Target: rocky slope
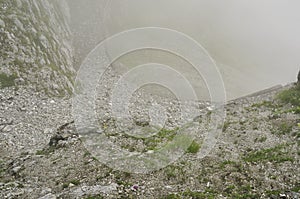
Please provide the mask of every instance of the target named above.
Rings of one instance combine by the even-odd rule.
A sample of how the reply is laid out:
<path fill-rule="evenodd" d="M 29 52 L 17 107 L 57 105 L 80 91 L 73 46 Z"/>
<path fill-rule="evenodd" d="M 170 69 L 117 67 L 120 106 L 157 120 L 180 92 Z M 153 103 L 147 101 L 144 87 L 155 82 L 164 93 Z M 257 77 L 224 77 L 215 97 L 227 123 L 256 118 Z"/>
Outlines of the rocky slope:
<path fill-rule="evenodd" d="M 186 154 L 174 163 L 162 169 L 146 174 L 136 174 L 113 170 L 100 162 L 87 151 L 77 133 L 69 113 L 71 108 L 70 101 L 56 98 L 48 99 L 43 94 L 33 92 L 31 88 L 22 87 L 17 90 L 10 88 L 2 89 L 0 95 L 1 104 L 0 165 L 0 198 L 7 198 L 299 198 L 300 180 L 300 142 L 300 128 L 299 105 L 291 105 L 285 100 L 293 96 L 299 101 L 299 94 L 291 93 L 288 86 L 230 102 L 226 107 L 227 117 L 217 144 L 208 156 L 202 159 L 197 158 L 196 154 L 200 146 L 201 140 L 196 139 L 192 147 L 187 150 Z M 139 149 L 136 144 L 130 145 L 130 143 L 119 137 L 119 142 L 125 149 L 133 151 Z M 171 129 L 162 129 L 160 142 L 176 131 Z M 207 110 L 197 121 L 202 125 L 211 113 Z M 113 128 L 115 122 L 109 121 L 107 130 Z M 278 100 L 278 94 L 284 92 Z M 28 101 L 28 95 L 33 97 Z"/>
<path fill-rule="evenodd" d="M 198 136 L 180 159 L 164 168 L 145 174 L 138 174 L 112 169 L 93 156 L 86 148 L 76 128 L 71 114 L 72 100 L 60 97 L 70 94 L 73 88 L 73 79 L 75 72 L 73 68 L 73 50 L 71 44 L 66 13 L 63 0 L 0 0 L 0 66 L 0 198 L 41 198 L 45 199 L 60 198 L 264 198 L 300 198 L 300 157 L 300 129 L 300 92 L 298 88 L 291 85 L 270 90 L 230 102 L 225 107 L 227 114 L 218 142 L 208 156 L 199 160 L 197 154 L 202 145 L 203 136 Z M 112 85 L 120 78 L 115 72 L 108 70 L 107 75 L 97 88 L 97 117 L 105 135 L 126 151 L 135 152 L 152 152 L 172 140 L 182 126 L 180 122 L 180 109 L 177 100 L 149 95 L 137 91 L 132 97 L 130 104 L 133 123 L 129 125 L 117 125 L 117 120 L 111 113 L 110 95 Z M 145 139 L 135 138 L 126 134 L 132 129 L 149 126 L 148 109 L 153 105 L 162 107 L 166 112 L 167 120 L 163 128 L 155 136 Z M 205 132 L 214 110 L 203 102 L 192 102 L 189 109 L 199 109 L 200 115 L 193 120 Z"/>
<path fill-rule="evenodd" d="M 71 44 L 70 30 L 67 23 L 68 17 L 65 11 L 66 7 L 64 1 L 58 0 L 0 0 L 0 41 L 1 45 L 0 52 L 0 87 L 4 87 L 14 85 L 22 85 L 27 84 L 34 85 L 34 90 L 42 91 L 50 95 L 62 96 L 71 93 L 74 75 L 73 62 L 73 50 Z"/>

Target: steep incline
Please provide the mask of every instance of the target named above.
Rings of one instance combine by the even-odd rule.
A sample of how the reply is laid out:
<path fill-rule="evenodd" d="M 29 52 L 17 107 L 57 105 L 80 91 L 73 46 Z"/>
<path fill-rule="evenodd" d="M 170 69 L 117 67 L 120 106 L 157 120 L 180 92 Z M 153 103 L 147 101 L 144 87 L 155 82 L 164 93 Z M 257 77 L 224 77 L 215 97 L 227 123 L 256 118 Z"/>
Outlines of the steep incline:
<path fill-rule="evenodd" d="M 0 0 L 0 41 L 1 45 L 0 52 L 0 87 L 6 87 L 14 85 L 29 84 L 39 91 L 44 91 L 50 95 L 63 96 L 71 92 L 73 79 L 75 72 L 73 68 L 73 50 L 71 44 L 71 35 L 68 26 L 66 11 L 67 7 L 64 1 L 58 0 Z"/>

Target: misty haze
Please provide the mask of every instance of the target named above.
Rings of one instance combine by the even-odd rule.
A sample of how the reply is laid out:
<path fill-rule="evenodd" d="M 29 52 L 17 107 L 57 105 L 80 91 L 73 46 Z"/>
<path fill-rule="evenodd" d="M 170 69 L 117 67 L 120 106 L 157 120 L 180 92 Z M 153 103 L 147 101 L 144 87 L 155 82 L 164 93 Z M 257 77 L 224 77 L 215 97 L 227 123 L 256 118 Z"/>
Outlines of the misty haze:
<path fill-rule="evenodd" d="M 295 75 L 300 66 L 300 27 L 300 15 L 298 11 L 300 4 L 297 0 L 285 1 L 244 1 L 232 0 L 225 2 L 202 0 L 194 0 L 184 3 L 180 0 L 165 0 L 157 2 L 133 0 L 115 1 L 107 1 L 93 0 L 87 4 L 82 1 L 70 0 L 71 26 L 74 31 L 74 44 L 76 48 L 78 65 L 95 46 L 105 38 L 129 29 L 144 27 L 161 27 L 173 29 L 187 34 L 201 44 L 213 58 L 222 74 L 226 88 L 228 99 L 239 97 L 279 84 L 287 84 L 296 80 Z M 142 52 L 137 52 L 136 56 L 132 55 L 127 58 L 128 65 L 133 65 L 142 62 L 148 61 L 173 62 L 170 60 L 164 60 L 166 56 L 151 53 L 143 56 Z"/>

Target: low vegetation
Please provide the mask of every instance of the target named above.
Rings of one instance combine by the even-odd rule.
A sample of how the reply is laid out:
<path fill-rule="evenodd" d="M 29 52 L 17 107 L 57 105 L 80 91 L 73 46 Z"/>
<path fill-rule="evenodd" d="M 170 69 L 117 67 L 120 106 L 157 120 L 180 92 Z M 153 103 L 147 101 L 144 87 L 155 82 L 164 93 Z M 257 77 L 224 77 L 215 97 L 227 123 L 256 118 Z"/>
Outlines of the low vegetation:
<path fill-rule="evenodd" d="M 266 161 L 279 163 L 289 161 L 294 161 L 293 157 L 290 157 L 288 154 L 287 144 L 282 144 L 275 147 L 264 149 L 257 151 L 251 152 L 244 157 L 243 160 L 247 162 L 266 162 Z"/>
<path fill-rule="evenodd" d="M 105 198 L 99 195 L 95 196 L 89 196 L 86 198 L 84 199 L 103 199 Z"/>
<path fill-rule="evenodd" d="M 198 153 L 198 152 L 200 148 L 200 144 L 199 144 L 195 141 L 193 141 L 189 147 L 188 146 L 187 153 L 191 153 L 195 154 Z"/>
<path fill-rule="evenodd" d="M 270 101 L 264 101 L 262 102 L 253 104 L 251 107 L 256 108 L 266 107 L 269 108 L 277 108 L 278 104 L 277 106 L 274 102 Z"/>
<path fill-rule="evenodd" d="M 76 186 L 78 186 L 80 183 L 80 181 L 76 179 L 72 179 L 74 180 L 71 180 L 63 184 L 63 188 L 65 188 L 69 187 L 70 184 L 72 184 Z"/>
<path fill-rule="evenodd" d="M 259 195 L 253 191 L 251 185 L 240 186 L 240 187 L 233 185 L 228 185 L 224 190 L 224 191 L 222 195 L 227 197 L 230 198 L 240 199 L 253 198 L 259 198 Z M 203 199 L 213 199 L 217 197 L 219 192 L 211 188 L 208 188 L 202 192 L 187 190 L 181 193 L 175 194 L 170 194 L 163 198 L 168 199 L 179 199 L 184 198 Z"/>
<path fill-rule="evenodd" d="M 284 121 L 285 122 L 280 122 L 276 124 L 273 125 L 275 126 L 274 129 L 271 130 L 271 133 L 277 135 L 283 135 L 290 134 L 292 131 L 294 125 L 295 124 L 291 123 Z"/>
<path fill-rule="evenodd" d="M 300 106 L 300 86 L 298 83 L 298 85 L 291 88 L 287 90 L 285 90 L 278 94 L 277 98 L 282 102 L 284 103 L 288 103 L 294 106 L 299 108 Z"/>
<path fill-rule="evenodd" d="M 15 86 L 15 79 L 18 77 L 14 74 L 12 75 L 8 75 L 4 73 L 0 73 L 0 86 L 1 90 L 2 88 Z"/>

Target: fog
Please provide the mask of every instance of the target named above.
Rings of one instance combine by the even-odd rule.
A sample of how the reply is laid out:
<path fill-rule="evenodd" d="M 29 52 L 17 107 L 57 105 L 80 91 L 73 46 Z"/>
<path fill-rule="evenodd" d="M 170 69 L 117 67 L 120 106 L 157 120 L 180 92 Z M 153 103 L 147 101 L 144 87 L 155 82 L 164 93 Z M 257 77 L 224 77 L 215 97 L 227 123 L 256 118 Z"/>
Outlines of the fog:
<path fill-rule="evenodd" d="M 74 36 L 74 44 L 76 53 L 77 67 L 94 47 L 105 38 L 122 31 L 134 28 L 151 26 L 168 28 L 183 32 L 202 44 L 216 62 L 224 80 L 228 99 L 239 97 L 279 84 L 285 84 L 296 81 L 296 75 L 300 67 L 300 0 L 229 0 L 225 1 L 215 0 L 162 0 L 158 1 L 150 0 L 90 0 L 86 1 L 80 0 L 68 0 L 71 17 L 71 26 Z M 164 57 L 156 52 L 138 52 L 132 54 L 130 61 L 120 59 L 119 61 L 127 65 L 148 60 L 147 56 L 156 61 L 164 62 Z"/>

